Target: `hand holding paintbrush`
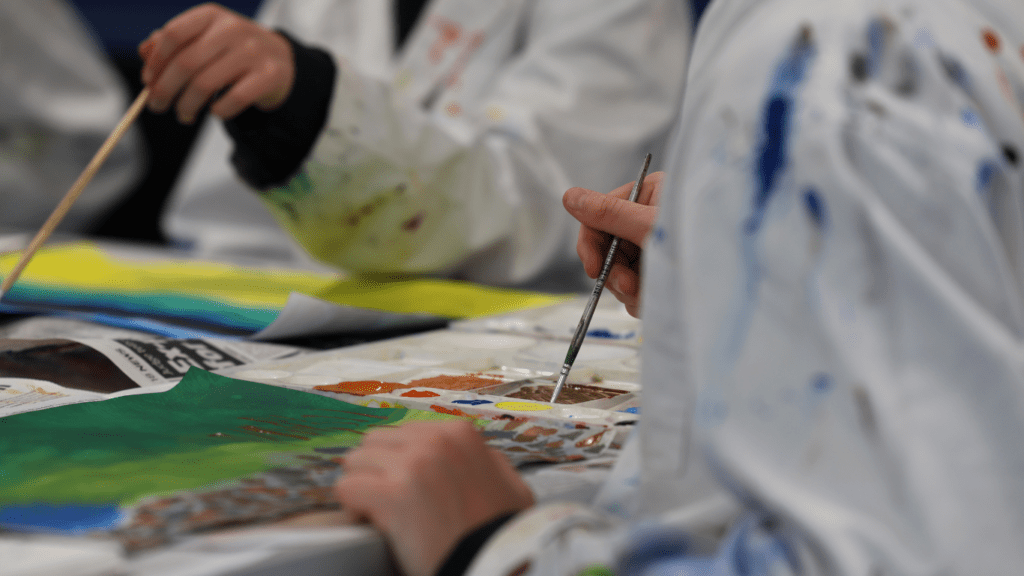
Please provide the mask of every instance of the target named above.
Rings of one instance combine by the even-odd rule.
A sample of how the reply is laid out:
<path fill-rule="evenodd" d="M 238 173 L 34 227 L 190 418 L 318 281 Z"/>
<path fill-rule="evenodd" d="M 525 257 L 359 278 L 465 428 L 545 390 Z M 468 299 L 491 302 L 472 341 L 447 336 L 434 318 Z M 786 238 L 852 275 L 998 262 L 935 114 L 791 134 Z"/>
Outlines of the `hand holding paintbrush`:
<path fill-rule="evenodd" d="M 610 278 L 613 284 L 609 288 L 634 316 L 639 316 L 639 247 L 653 226 L 657 208 L 636 202 L 642 199 L 649 203 L 657 204 L 661 174 L 652 176 L 652 182 L 647 187 L 646 175 L 651 157 L 648 153 L 636 183 L 618 188 L 607 196 L 577 188 L 568 190 L 563 199 L 566 209 L 582 223 L 577 249 L 589 275 L 597 277 L 596 285 L 575 333 L 553 393 L 551 401 L 556 402 L 584 338 L 601 293 Z M 623 237 L 631 242 L 619 253 L 620 241 Z M 623 200 L 623 193 L 628 190 L 628 196 Z M 606 232 L 614 235 L 609 238 Z"/>

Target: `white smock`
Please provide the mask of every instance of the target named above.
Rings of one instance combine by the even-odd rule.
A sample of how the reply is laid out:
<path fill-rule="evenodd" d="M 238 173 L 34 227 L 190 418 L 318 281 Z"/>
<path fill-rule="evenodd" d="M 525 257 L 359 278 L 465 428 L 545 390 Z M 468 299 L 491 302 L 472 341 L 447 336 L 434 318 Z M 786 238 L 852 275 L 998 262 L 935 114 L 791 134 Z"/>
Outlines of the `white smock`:
<path fill-rule="evenodd" d="M 12 231 L 37 229 L 46 219 L 117 124 L 129 104 L 124 83 L 74 9 L 63 0 L 12 0 L 0 2 L 0 206 L 0 228 Z M 61 231 L 80 231 L 90 226 L 128 192 L 142 173 L 144 161 L 140 137 L 133 128 L 119 143 L 62 222 Z"/>
<path fill-rule="evenodd" d="M 428 3 L 400 53 L 394 54 L 392 3 L 379 0 L 271 0 L 261 9 L 260 22 L 287 31 L 303 43 L 328 49 L 337 63 L 337 78 L 327 124 L 298 175 L 290 183 L 261 195 L 278 221 L 319 261 L 350 271 L 448 274 L 479 281 L 506 284 L 524 282 L 553 267 L 580 270 L 574 248 L 577 227 L 561 206 L 562 192 L 574 185 L 605 191 L 634 179 L 642 158 L 649 150 L 658 158 L 679 107 L 689 44 L 690 19 L 687 4 L 679 0 L 437 0 Z M 254 193 L 238 181 L 227 159 L 233 145 L 220 124 L 211 122 L 173 195 L 163 221 L 167 235 L 205 255 L 260 253 L 289 257 L 288 239 Z"/>
<path fill-rule="evenodd" d="M 528 574 L 575 574 L 593 564 L 619 565 L 619 574 L 1024 575 L 1024 68 L 1024 6 L 1017 0 L 719 0 L 711 5 L 697 34 L 683 110 L 665 181 L 661 217 L 645 252 L 643 383 L 639 452 L 632 476 L 620 473 L 619 492 L 639 483 L 639 503 L 617 509 L 635 512 L 627 522 L 577 505 L 550 505 L 522 514 L 495 535 L 469 573 L 503 575 L 528 565 Z M 730 498 L 739 515 L 721 515 L 719 552 L 703 556 L 669 527 L 707 531 L 710 512 L 728 512 Z M 700 489 L 714 477 L 720 493 Z"/>

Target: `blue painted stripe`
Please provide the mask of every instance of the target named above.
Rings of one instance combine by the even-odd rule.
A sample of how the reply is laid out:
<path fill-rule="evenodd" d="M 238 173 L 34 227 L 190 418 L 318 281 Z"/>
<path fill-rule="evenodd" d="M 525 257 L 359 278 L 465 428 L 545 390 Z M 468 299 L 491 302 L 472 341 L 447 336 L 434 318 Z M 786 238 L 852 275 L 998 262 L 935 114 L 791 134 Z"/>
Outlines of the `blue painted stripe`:
<path fill-rule="evenodd" d="M 63 505 L 45 504 L 29 504 L 25 505 L 7 505 L 0 508 L 0 528 L 25 532 L 41 532 L 71 534 L 79 534 L 100 530 L 111 530 L 118 527 L 125 517 L 120 508 L 115 504 L 95 505 L 67 504 Z"/>

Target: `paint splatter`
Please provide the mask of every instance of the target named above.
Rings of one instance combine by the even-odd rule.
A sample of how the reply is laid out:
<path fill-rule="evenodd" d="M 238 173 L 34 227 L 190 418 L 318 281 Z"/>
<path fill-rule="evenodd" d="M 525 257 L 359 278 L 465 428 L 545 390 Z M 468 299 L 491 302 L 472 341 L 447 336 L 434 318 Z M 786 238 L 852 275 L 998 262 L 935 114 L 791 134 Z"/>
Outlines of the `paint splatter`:
<path fill-rule="evenodd" d="M 815 189 L 811 188 L 805 191 L 803 198 L 805 208 L 814 225 L 820 229 L 825 228 L 827 221 L 827 214 L 823 199 Z"/>
<path fill-rule="evenodd" d="M 980 117 L 974 109 L 966 107 L 961 110 L 961 121 L 966 125 L 972 128 L 979 129 L 983 129 L 983 125 Z"/>
<path fill-rule="evenodd" d="M 986 192 L 990 187 L 994 178 L 995 178 L 999 171 L 998 165 L 993 160 L 983 160 L 979 166 L 976 179 L 976 184 L 978 192 Z"/>
<path fill-rule="evenodd" d="M 1004 157 L 1008 163 L 1012 166 L 1016 167 L 1018 165 L 1019 157 L 1016 147 L 1010 144 L 1002 144 L 1002 150 Z"/>
<path fill-rule="evenodd" d="M 402 230 L 409 232 L 414 232 L 419 229 L 423 222 L 425 215 L 425 211 L 420 210 L 417 214 L 405 221 L 402 225 Z"/>
<path fill-rule="evenodd" d="M 994 54 L 999 52 L 1001 48 L 1001 43 L 1000 38 L 994 30 L 990 28 L 986 28 L 982 30 L 982 40 L 988 50 Z"/>
<path fill-rule="evenodd" d="M 959 61 L 952 57 L 944 54 L 939 55 L 940 62 L 948 78 L 963 89 L 968 94 L 972 94 L 971 80 L 965 68 Z"/>

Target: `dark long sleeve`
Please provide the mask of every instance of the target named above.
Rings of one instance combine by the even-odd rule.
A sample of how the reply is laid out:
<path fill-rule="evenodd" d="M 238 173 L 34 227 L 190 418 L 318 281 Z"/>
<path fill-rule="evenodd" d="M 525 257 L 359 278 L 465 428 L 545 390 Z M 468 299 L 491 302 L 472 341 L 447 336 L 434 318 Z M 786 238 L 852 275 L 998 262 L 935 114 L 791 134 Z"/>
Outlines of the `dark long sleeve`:
<path fill-rule="evenodd" d="M 326 123 L 337 71 L 333 59 L 326 51 L 301 44 L 284 32 L 278 31 L 291 43 L 295 61 L 295 77 L 291 94 L 280 107 L 267 112 L 251 107 L 233 119 L 225 122 L 225 127 L 236 144 L 230 160 L 240 177 L 253 187 L 261 190 L 283 184 L 293 177 L 311 150 Z"/>
<path fill-rule="evenodd" d="M 462 576 L 478 553 L 490 538 L 503 526 L 514 517 L 516 513 L 508 513 L 500 516 L 477 528 L 462 539 L 445 561 L 435 576 Z"/>

